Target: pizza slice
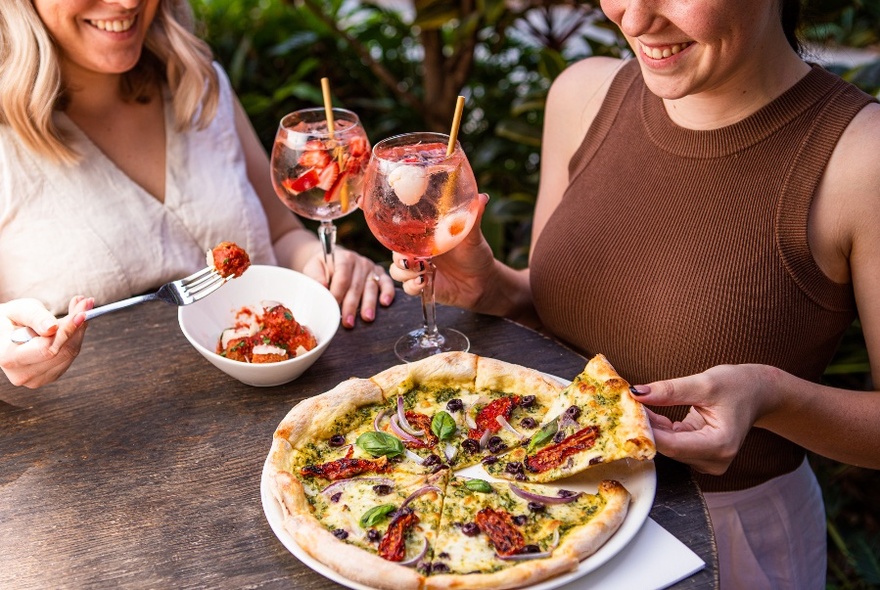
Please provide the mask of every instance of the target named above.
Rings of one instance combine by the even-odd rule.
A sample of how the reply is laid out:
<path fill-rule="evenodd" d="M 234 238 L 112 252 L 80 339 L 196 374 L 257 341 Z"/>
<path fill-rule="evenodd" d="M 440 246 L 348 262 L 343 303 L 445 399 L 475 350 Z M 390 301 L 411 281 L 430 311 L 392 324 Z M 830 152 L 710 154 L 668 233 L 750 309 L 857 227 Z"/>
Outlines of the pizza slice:
<path fill-rule="evenodd" d="M 621 525 L 628 510 L 630 495 L 618 482 L 607 480 L 600 483 L 596 494 L 577 492 L 541 485 L 486 481 L 481 479 L 453 477 L 447 486 L 438 535 L 426 584 L 426 588 L 515 588 L 530 584 L 576 568 L 580 560 L 595 552 Z"/>
<path fill-rule="evenodd" d="M 431 561 L 436 540 L 448 470 L 432 475 L 421 475 L 392 471 L 378 476 L 367 475 L 338 480 L 323 487 L 312 487 L 308 482 L 283 471 L 276 474 L 274 492 L 285 514 L 284 523 L 285 529 L 303 550 L 313 557 L 351 580 L 380 589 L 422 588 L 425 564 Z"/>
<path fill-rule="evenodd" d="M 641 460 L 652 460 L 656 451 L 652 432 L 645 409 L 631 394 L 629 384 L 619 375 L 603 355 L 595 355 L 587 364 L 584 370 L 561 392 L 548 411 L 540 427 L 525 445 L 512 450 L 499 460 L 484 465 L 489 473 L 500 478 L 540 482 L 554 481 L 580 472 L 594 465 L 626 458 Z"/>

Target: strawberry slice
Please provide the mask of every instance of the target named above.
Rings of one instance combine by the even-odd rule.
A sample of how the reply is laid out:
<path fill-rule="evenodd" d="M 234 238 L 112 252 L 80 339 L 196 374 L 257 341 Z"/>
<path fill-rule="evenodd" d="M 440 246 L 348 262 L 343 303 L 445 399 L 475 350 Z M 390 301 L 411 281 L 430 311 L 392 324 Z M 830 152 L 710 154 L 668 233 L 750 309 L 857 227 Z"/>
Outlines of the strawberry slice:
<path fill-rule="evenodd" d="M 331 155 L 326 150 L 320 149 L 322 150 L 309 150 L 302 153 L 297 162 L 304 167 L 315 168 L 325 168 L 332 160 Z"/>
<path fill-rule="evenodd" d="M 331 161 L 326 167 L 319 172 L 319 181 L 317 186 L 325 191 L 329 191 L 334 185 L 339 175 L 339 168 L 337 162 Z"/>
<path fill-rule="evenodd" d="M 347 190 L 344 196 L 340 191 L 345 184 L 345 181 L 348 176 L 348 172 L 344 172 L 335 177 L 335 181 L 332 185 L 326 192 L 324 196 L 324 202 L 330 202 L 335 198 L 340 196 L 340 201 L 343 211 L 347 211 L 348 207 Z"/>
<path fill-rule="evenodd" d="M 298 194 L 319 185 L 320 179 L 316 170 L 313 168 L 307 171 L 300 176 L 294 179 L 285 179 L 281 181 L 282 186 L 289 191 L 295 194 Z"/>

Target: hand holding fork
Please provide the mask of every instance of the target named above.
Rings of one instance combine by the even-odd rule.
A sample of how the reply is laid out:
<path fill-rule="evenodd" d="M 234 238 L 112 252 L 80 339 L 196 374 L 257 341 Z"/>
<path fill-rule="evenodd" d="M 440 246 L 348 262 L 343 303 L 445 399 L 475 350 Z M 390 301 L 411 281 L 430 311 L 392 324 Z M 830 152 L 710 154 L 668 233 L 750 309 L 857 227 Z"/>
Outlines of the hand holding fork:
<path fill-rule="evenodd" d="M 132 297 L 92 309 L 85 312 L 86 320 L 114 311 L 149 301 L 159 300 L 179 306 L 191 304 L 207 296 L 215 291 L 233 276 L 223 277 L 214 267 L 208 267 L 185 278 L 165 284 L 154 293 Z M 21 327 L 14 330 L 10 335 L 10 341 L 19 344 L 25 344 L 37 335 L 30 327 Z"/>

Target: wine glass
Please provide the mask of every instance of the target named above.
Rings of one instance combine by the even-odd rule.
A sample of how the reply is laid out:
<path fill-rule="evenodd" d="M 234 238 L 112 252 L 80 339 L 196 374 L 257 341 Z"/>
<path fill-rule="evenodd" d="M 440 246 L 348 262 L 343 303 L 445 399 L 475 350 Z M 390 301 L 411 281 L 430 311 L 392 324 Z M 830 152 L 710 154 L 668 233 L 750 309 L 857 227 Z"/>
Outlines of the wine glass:
<path fill-rule="evenodd" d="M 449 150 L 449 136 L 441 133 L 419 132 L 399 135 L 382 140 L 374 146 L 367 169 L 361 206 L 370 230 L 385 247 L 423 261 L 426 266 L 422 294 L 423 326 L 401 337 L 395 344 L 395 352 L 402 361 L 411 362 L 440 352 L 469 350 L 470 342 L 462 332 L 448 328 L 440 330 L 436 322 L 434 290 L 435 267 L 431 259 L 450 250 L 462 241 L 474 225 L 479 210 L 477 185 L 469 162 L 457 140 L 453 145 L 454 149 Z"/>
<path fill-rule="evenodd" d="M 334 268 L 334 247 L 336 240 L 336 227 L 332 221 L 355 210 L 362 189 L 364 172 L 370 151 L 368 139 L 357 115 L 346 109 L 332 108 L 332 117 L 328 120 L 326 109 L 317 107 L 299 110 L 286 115 L 280 120 L 271 155 L 271 178 L 277 195 L 290 210 L 308 219 L 320 221 L 318 233 L 323 249 L 326 277 L 329 284 Z"/>

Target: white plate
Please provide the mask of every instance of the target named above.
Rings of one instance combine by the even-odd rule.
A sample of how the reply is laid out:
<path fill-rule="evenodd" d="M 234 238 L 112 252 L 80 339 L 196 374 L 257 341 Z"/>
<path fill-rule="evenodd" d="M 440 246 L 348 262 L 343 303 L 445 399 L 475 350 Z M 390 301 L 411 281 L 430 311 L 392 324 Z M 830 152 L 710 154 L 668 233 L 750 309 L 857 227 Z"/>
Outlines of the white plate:
<path fill-rule="evenodd" d="M 597 552 L 581 561 L 576 570 L 530 586 L 528 590 L 550 590 L 587 575 L 608 561 L 623 549 L 633 538 L 645 522 L 653 504 L 656 488 L 656 473 L 653 461 L 634 461 L 629 459 L 594 467 L 570 478 L 556 482 L 551 485 L 595 494 L 599 480 L 616 479 L 632 494 L 632 501 L 626 517 L 620 528 Z M 370 587 L 348 579 L 307 554 L 284 529 L 282 508 L 271 492 L 267 465 L 264 464 L 260 487 L 263 510 L 271 528 L 283 545 L 295 556 L 313 570 L 338 583 L 356 590 L 376 590 Z M 492 480 L 480 466 L 473 466 L 456 473 Z"/>

